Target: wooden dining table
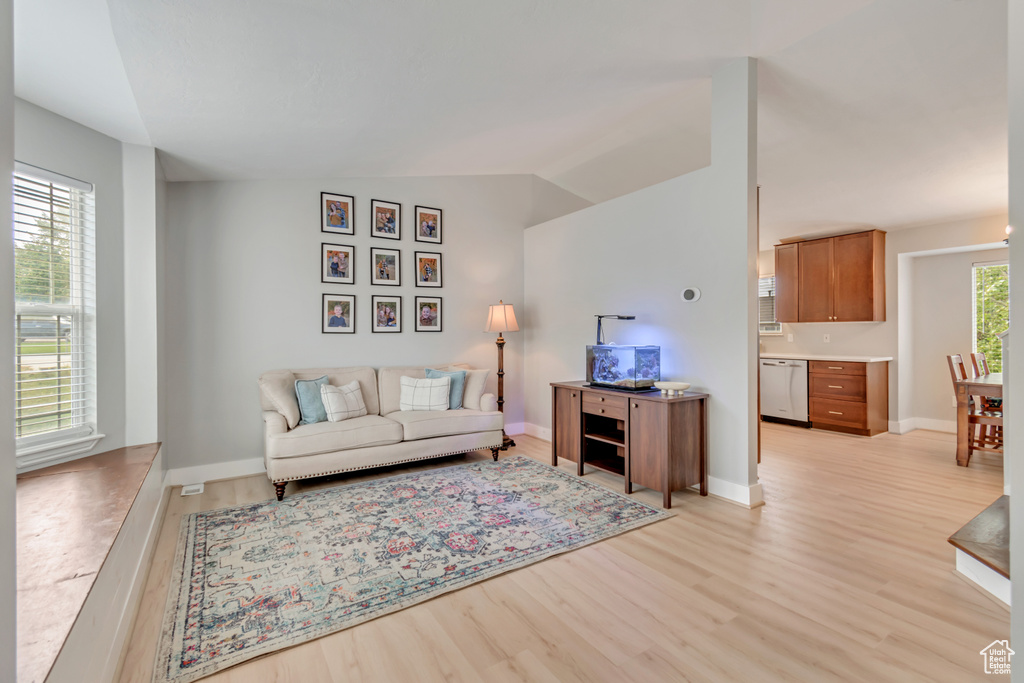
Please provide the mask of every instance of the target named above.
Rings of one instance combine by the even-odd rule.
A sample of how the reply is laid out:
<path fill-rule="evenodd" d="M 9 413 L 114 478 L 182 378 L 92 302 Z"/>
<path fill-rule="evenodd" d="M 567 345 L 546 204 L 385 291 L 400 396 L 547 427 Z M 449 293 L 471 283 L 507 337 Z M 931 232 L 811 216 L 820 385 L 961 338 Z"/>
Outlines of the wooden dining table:
<path fill-rule="evenodd" d="M 957 444 L 956 459 L 959 466 L 968 466 L 970 457 L 969 448 L 972 427 L 969 421 L 969 401 L 972 396 L 995 398 L 1003 396 L 1003 384 L 1002 373 L 991 373 L 977 377 L 956 381 L 957 417 Z"/>

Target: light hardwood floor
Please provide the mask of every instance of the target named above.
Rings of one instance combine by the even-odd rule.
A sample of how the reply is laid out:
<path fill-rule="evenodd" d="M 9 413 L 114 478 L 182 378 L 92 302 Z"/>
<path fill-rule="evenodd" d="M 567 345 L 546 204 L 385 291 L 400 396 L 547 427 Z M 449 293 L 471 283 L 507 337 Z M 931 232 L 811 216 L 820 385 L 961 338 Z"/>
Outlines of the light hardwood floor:
<path fill-rule="evenodd" d="M 884 435 L 872 439 L 765 424 L 760 475 L 768 505 L 754 510 L 690 492 L 673 495 L 675 517 L 486 581 L 338 633 L 230 669 L 205 679 L 213 683 L 256 683 L 266 681 L 761 681 L 985 681 L 980 649 L 1009 635 L 1009 611 L 953 573 L 954 551 L 945 538 L 1002 494 L 1001 457 L 979 453 L 968 469 L 956 467 L 954 437 L 922 430 L 904 436 Z M 274 490 L 264 476 L 210 483 L 202 496 L 172 495 L 120 680 L 133 683 L 149 680 L 181 515 L 269 498 Z M 491 456 L 478 453 L 370 475 L 338 477 L 289 488 L 288 494 L 416 469 L 450 465 Z M 548 461 L 549 443 L 517 435 L 518 447 L 508 452 Z M 597 471 L 586 477 L 620 490 L 621 478 Z M 640 488 L 634 497 L 658 506 L 661 494 Z"/>

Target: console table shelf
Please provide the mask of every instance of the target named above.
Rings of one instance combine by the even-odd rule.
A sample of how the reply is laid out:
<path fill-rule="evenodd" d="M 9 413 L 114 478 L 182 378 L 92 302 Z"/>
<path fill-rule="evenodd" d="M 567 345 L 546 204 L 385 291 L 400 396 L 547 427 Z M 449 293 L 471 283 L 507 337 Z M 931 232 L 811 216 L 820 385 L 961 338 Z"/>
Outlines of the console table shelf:
<path fill-rule="evenodd" d="M 663 492 L 663 507 L 671 508 L 671 492 L 699 484 L 701 495 L 707 495 L 707 459 L 706 440 L 707 428 L 706 393 L 689 392 L 676 396 L 662 396 L 660 391 L 631 392 L 590 386 L 581 381 L 552 383 L 552 464 L 556 466 L 559 457 L 577 462 L 577 475 L 583 475 L 586 464 L 624 476 L 624 491 L 631 494 L 634 483 Z"/>

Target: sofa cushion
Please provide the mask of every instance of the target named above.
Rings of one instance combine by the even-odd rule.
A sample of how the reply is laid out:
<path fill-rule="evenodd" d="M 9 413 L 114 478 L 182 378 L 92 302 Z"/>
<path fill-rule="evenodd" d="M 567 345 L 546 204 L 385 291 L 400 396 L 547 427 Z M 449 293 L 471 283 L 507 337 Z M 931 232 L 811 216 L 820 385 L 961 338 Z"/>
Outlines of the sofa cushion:
<path fill-rule="evenodd" d="M 484 393 L 486 381 L 491 371 L 487 369 L 476 369 L 474 370 L 467 370 L 467 374 L 462 405 L 464 409 L 481 410 L 481 398 Z"/>
<path fill-rule="evenodd" d="M 450 377 L 446 376 L 432 379 L 416 379 L 402 376 L 401 381 L 400 411 L 444 411 L 449 409 Z"/>
<path fill-rule="evenodd" d="M 451 379 L 449 394 L 449 409 L 454 410 L 462 408 L 463 397 L 467 373 L 466 370 L 459 370 L 451 371 L 431 369 L 429 368 L 425 370 L 426 379 L 434 379 L 447 376 Z"/>
<path fill-rule="evenodd" d="M 367 412 L 358 381 L 353 381 L 342 387 L 336 387 L 329 385 L 321 386 L 321 398 L 329 421 L 336 422 L 367 415 Z"/>
<path fill-rule="evenodd" d="M 296 427 L 300 419 L 300 412 L 295 391 L 295 375 L 289 370 L 267 372 L 260 376 L 259 381 L 263 410 L 275 410 L 285 418 L 289 429 Z"/>
<path fill-rule="evenodd" d="M 390 413 L 386 417 L 403 426 L 405 441 L 410 441 L 442 436 L 501 430 L 503 426 L 503 413 L 463 409 L 464 410 L 426 411 L 401 411 Z"/>
<path fill-rule="evenodd" d="M 297 396 L 301 417 L 299 425 L 304 425 L 322 422 L 327 420 L 327 416 L 321 396 L 320 388 L 330 382 L 325 374 L 324 376 L 312 380 L 295 379 L 295 392 Z"/>
<path fill-rule="evenodd" d="M 321 422 L 314 424 L 300 426 L 283 434 L 272 435 L 267 438 L 267 457 L 272 458 L 285 458 L 309 455 L 396 443 L 403 440 L 403 426 L 394 421 L 377 415 L 368 415 L 353 418 L 340 422 Z"/>

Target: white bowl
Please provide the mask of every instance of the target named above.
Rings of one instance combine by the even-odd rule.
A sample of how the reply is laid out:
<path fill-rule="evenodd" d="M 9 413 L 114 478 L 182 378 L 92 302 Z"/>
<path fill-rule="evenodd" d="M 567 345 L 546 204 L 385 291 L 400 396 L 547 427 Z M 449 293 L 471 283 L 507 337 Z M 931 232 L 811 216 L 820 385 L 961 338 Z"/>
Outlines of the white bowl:
<path fill-rule="evenodd" d="M 660 390 L 663 395 L 677 395 L 688 389 L 691 385 L 690 383 L 669 381 L 658 381 L 654 383 L 654 387 Z"/>

